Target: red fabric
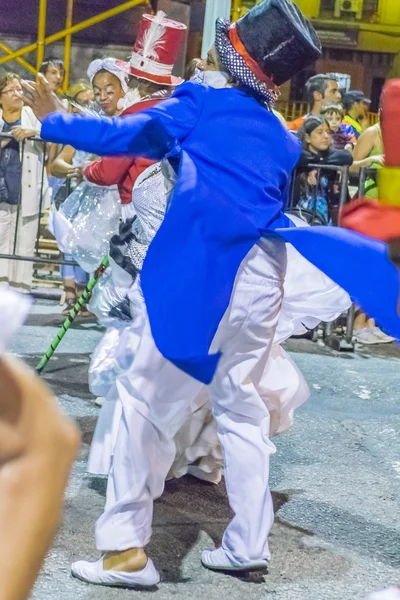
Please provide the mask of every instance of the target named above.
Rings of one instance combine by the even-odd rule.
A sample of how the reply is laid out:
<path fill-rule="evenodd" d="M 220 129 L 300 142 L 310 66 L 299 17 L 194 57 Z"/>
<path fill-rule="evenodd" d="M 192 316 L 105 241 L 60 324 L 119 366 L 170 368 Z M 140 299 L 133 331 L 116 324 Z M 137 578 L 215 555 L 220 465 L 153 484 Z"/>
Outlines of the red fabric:
<path fill-rule="evenodd" d="M 101 186 L 108 186 L 117 184 L 122 204 L 129 204 L 132 200 L 132 191 L 137 177 L 149 166 L 155 162 L 146 158 L 122 157 L 103 157 L 92 162 L 85 168 L 84 174 L 88 181 Z M 161 99 L 138 102 L 127 109 L 119 116 L 131 115 L 156 105 Z"/>
<path fill-rule="evenodd" d="M 288 122 L 287 128 L 292 131 L 298 132 L 304 123 L 308 115 L 304 115 L 289 123 Z"/>
<path fill-rule="evenodd" d="M 390 206 L 383 204 L 378 201 L 361 200 L 357 200 L 344 207 L 340 219 L 341 226 L 351 230 L 356 231 L 372 238 L 387 242 L 392 239 L 400 237 L 400 208 Z"/>
<path fill-rule="evenodd" d="M 383 142 L 385 151 L 385 167 L 400 167 L 400 146 L 399 142 L 400 132 L 400 79 L 394 79 L 387 82 L 382 95 L 382 122 L 381 122 Z"/>

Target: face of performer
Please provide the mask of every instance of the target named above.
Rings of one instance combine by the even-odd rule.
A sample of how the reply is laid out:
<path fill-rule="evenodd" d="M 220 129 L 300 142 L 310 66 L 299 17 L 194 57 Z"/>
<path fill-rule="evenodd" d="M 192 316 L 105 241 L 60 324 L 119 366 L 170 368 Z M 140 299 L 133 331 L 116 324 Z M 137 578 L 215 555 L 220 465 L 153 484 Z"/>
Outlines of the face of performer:
<path fill-rule="evenodd" d="M 328 123 L 323 123 L 314 129 L 310 134 L 305 136 L 305 140 L 308 146 L 309 151 L 316 154 L 319 152 L 328 150 L 330 143 L 330 131 Z"/>
<path fill-rule="evenodd" d="M 125 94 L 122 88 L 121 82 L 117 76 L 107 71 L 99 71 L 93 79 L 93 88 L 95 101 L 97 102 L 106 116 L 114 116 L 118 109 L 118 101 L 123 98 Z"/>
<path fill-rule="evenodd" d="M 222 71 L 223 69 L 219 62 L 216 50 L 214 44 L 209 51 L 206 59 L 202 59 L 196 67 L 203 71 Z"/>

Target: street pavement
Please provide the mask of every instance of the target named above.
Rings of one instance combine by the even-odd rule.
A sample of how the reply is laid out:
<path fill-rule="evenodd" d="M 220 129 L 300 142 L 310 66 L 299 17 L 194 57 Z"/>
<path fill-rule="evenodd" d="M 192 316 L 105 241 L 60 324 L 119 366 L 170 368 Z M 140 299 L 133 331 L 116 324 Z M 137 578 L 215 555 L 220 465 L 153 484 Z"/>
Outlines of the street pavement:
<path fill-rule="evenodd" d="M 400 582 L 400 348 L 382 346 L 350 354 L 339 354 L 306 340 L 289 340 L 287 347 L 303 372 L 312 391 L 310 402 L 297 411 L 293 429 L 276 439 L 277 452 L 271 460 L 271 482 L 277 516 L 270 539 L 272 560 L 268 574 L 238 578 L 206 571 L 200 564 L 201 550 L 219 545 L 223 531 L 231 516 L 223 484 L 212 486 L 188 477 L 168 482 L 163 497 L 155 503 L 154 536 L 148 550 L 160 570 L 162 580 L 157 589 L 144 592 L 89 586 L 70 577 L 70 563 L 81 558 L 99 558 L 94 546 L 94 523 L 101 513 L 105 498 L 106 480 L 85 475 L 86 459 L 98 412 L 87 385 L 87 371 L 91 353 L 102 336 L 102 329 L 92 321 L 81 319 L 65 337 L 43 376 L 51 386 L 64 410 L 76 420 L 82 431 L 83 441 L 67 494 L 64 521 L 33 594 L 36 600 L 126 600 L 141 597 L 158 600 L 226 600 L 364 600 L 369 592 Z M 47 348 L 61 323 L 60 308 L 55 302 L 37 300 L 28 321 L 14 341 L 11 350 L 33 366 Z"/>

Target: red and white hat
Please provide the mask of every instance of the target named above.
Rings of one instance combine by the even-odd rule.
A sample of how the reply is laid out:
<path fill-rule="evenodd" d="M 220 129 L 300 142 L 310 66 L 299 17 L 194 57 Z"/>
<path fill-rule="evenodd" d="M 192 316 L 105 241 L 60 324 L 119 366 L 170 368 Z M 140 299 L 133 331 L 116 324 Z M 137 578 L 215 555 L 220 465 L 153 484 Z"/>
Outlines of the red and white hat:
<path fill-rule="evenodd" d="M 183 83 L 183 79 L 173 76 L 172 71 L 181 46 L 184 41 L 187 27 L 182 22 L 167 19 L 164 12 L 160 11 L 155 15 L 144 14 L 139 22 L 136 40 L 129 63 L 117 59 L 116 66 L 127 73 L 136 77 L 147 80 L 160 85 L 173 86 Z"/>

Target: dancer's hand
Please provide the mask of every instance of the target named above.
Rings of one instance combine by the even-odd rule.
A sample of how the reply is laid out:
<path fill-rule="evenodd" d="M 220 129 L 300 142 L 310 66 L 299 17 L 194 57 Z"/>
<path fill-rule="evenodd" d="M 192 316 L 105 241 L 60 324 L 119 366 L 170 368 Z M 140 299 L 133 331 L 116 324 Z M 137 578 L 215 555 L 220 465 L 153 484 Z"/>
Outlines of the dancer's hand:
<path fill-rule="evenodd" d="M 43 121 L 48 115 L 54 112 L 68 112 L 62 101 L 55 94 L 50 87 L 49 83 L 43 75 L 39 72 L 38 77 L 38 82 L 24 81 L 21 82 L 26 94 L 20 94 L 20 97 L 26 105 L 30 107 L 39 121 Z"/>
<path fill-rule="evenodd" d="M 83 178 L 83 170 L 84 170 L 82 166 L 72 166 L 68 171 L 66 175 L 67 179 L 77 178 L 75 179 L 82 180 Z"/>

